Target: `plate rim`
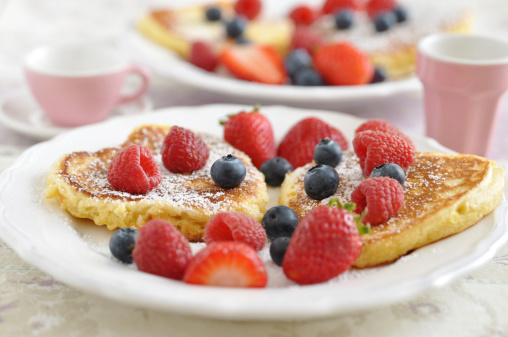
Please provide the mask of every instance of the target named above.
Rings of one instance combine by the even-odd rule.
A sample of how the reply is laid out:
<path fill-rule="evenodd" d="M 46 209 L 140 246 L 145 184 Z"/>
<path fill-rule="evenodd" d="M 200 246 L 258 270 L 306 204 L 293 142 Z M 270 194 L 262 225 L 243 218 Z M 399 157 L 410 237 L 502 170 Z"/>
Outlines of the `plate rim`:
<path fill-rule="evenodd" d="M 177 308 L 158 303 L 130 299 L 125 297 L 125 293 L 114 288 L 110 289 L 105 289 L 101 287 L 90 289 L 87 278 L 75 278 L 70 281 L 67 276 L 68 268 L 61 269 L 57 266 L 48 263 L 43 254 L 41 255 L 29 240 L 16 240 L 12 230 L 19 232 L 14 224 L 8 223 L 10 231 L 6 230 L 7 226 L 0 226 L 0 233 L 2 237 L 16 252 L 20 257 L 56 278 L 83 291 L 96 294 L 119 302 L 182 314 L 186 314 L 216 318 L 240 320 L 287 320 L 320 318 L 338 315 L 355 311 L 398 302 L 426 291 L 443 285 L 488 261 L 508 238 L 508 225 L 502 225 L 502 221 L 496 221 L 487 238 L 491 239 L 487 245 L 485 238 L 475 246 L 471 253 L 455 260 L 453 272 L 444 273 L 443 269 L 447 269 L 449 266 L 439 268 L 429 275 L 418 280 L 417 290 L 411 288 L 411 282 L 406 282 L 407 286 L 401 288 L 399 284 L 390 286 L 399 288 L 397 293 L 389 299 L 381 297 L 369 303 L 357 303 L 354 307 L 347 310 L 330 307 L 330 303 L 323 303 L 323 307 L 311 313 L 295 310 L 288 312 L 267 315 L 260 311 L 245 313 L 237 313 L 237 308 L 227 307 L 221 307 L 212 311 L 207 307 L 197 311 L 193 308 Z M 3 191 L 13 173 L 41 147 L 49 146 L 53 143 L 59 142 L 67 137 L 72 137 L 73 133 L 81 132 L 98 127 L 97 125 L 90 125 L 66 133 L 60 135 L 48 141 L 40 143 L 23 152 L 13 165 L 0 174 L 0 191 Z M 239 105 L 212 104 L 212 105 L 167 108 L 159 110 L 152 115 L 154 119 L 158 115 L 168 114 L 175 110 L 185 109 L 190 110 L 199 108 L 206 109 L 213 107 L 228 107 L 226 111 L 247 106 Z M 505 219 L 508 213 L 508 206 L 504 199 L 502 204 L 496 211 L 495 216 Z M 141 121 L 143 116 L 128 116 L 126 117 L 117 117 L 99 124 L 103 125 L 114 124 L 115 119 L 129 119 Z M 282 289 L 267 289 L 251 290 L 256 293 L 268 296 L 275 291 L 287 292 L 286 288 Z M 0 203 L 0 221 L 8 222 L 5 215 L 6 209 L 3 203 Z M 283 108 L 308 112 L 312 110 L 277 106 L 268 106 L 264 109 L 278 109 Z M 448 151 L 432 139 L 421 137 L 424 141 L 429 141 L 433 145 L 442 150 Z M 344 116 L 361 121 L 362 119 L 349 115 Z M 326 113 L 337 114 L 331 111 L 313 110 Z M 145 275 L 152 278 L 157 276 Z M 465 260 L 472 260 L 468 264 Z M 19 243 L 13 246 L 12 242 Z M 221 293 L 225 290 L 220 288 Z"/>

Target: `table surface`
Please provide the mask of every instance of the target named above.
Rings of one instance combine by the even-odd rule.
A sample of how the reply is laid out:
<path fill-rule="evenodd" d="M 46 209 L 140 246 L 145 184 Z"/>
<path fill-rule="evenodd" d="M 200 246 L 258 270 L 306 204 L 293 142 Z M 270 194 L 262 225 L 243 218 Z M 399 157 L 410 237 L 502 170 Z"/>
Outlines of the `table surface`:
<path fill-rule="evenodd" d="M 508 243 L 503 247 L 489 263 L 444 287 L 401 303 L 357 313 L 319 320 L 284 322 L 237 322 L 184 316 L 119 304 L 69 287 L 20 259 L 10 247 L 0 240 L 0 336 L 124 336 L 128 335 L 215 336 L 364 336 L 379 335 L 402 336 L 508 336 L 508 322 L 505 317 L 508 306 Z M 114 33 L 143 3 L 139 1 L 122 2 L 121 11 L 117 0 L 93 0 L 84 9 L 81 2 L 50 0 L 39 2 L 32 0 L 24 0 L 17 2 L 9 2 L 0 17 L 0 32 L 0 44 L 5 47 L 0 53 L 0 97 L 14 87 L 23 86 L 18 58 L 29 48 L 63 34 L 94 36 L 96 34 Z M 405 131 L 420 135 L 424 133 L 421 95 L 394 97 L 375 102 L 347 106 L 312 104 L 313 107 L 345 112 L 364 118 L 385 118 Z M 182 105 L 196 105 L 210 103 L 253 103 L 211 93 L 202 92 L 156 77 L 148 96 L 157 108 Z M 0 126 L 0 171 L 6 168 L 23 150 L 38 142 Z M 493 149 L 488 157 L 499 162 L 508 172 L 508 95 L 502 100 L 500 120 L 494 133 Z M 56 19 L 58 14 L 79 12 L 78 21 L 83 20 L 72 29 L 62 30 L 70 24 Z M 22 17 L 26 21 L 35 20 L 42 28 L 36 31 L 27 28 L 14 19 Z M 495 34 L 502 27 L 508 27 L 508 21 L 495 22 L 488 20 Z M 483 1 L 485 9 L 503 5 L 503 1 Z M 106 19 L 107 15 L 119 11 L 124 21 Z M 102 31 L 90 22 L 92 18 L 104 24 Z"/>

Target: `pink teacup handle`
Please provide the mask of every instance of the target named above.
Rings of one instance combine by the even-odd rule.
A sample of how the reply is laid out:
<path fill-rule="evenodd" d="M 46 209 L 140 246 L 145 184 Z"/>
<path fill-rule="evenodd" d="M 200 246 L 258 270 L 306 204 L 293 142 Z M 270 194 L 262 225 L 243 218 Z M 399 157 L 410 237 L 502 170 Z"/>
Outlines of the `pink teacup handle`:
<path fill-rule="evenodd" d="M 142 80 L 140 87 L 132 94 L 120 97 L 116 105 L 119 105 L 134 101 L 141 97 L 148 89 L 150 84 L 151 75 L 148 69 L 142 66 L 133 64 L 126 69 L 126 74 L 136 74 L 140 76 Z"/>

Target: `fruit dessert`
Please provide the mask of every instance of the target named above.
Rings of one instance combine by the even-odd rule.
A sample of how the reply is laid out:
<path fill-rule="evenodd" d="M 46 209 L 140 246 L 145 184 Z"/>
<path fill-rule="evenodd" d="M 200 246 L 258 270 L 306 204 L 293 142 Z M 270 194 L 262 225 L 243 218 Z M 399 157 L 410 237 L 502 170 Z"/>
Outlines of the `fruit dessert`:
<path fill-rule="evenodd" d="M 288 12 L 287 16 L 272 20 L 264 19 L 261 0 L 238 0 L 234 2 L 221 2 L 179 9 L 162 9 L 149 12 L 138 21 L 137 29 L 148 39 L 177 53 L 183 58 L 199 68 L 222 75 L 235 77 L 239 79 L 267 84 L 291 84 L 301 86 L 344 85 L 363 85 L 407 77 L 414 72 L 417 42 L 427 35 L 439 32 L 467 32 L 472 30 L 473 17 L 470 11 L 459 5 L 418 3 L 390 0 L 324 0 L 320 6 L 297 5 Z"/>
<path fill-rule="evenodd" d="M 136 128 L 120 146 L 102 149 L 95 152 L 76 152 L 64 155 L 56 161 L 47 177 L 46 198 L 57 198 L 63 208 L 74 216 L 93 220 L 98 225 L 105 225 L 108 229 L 123 228 L 140 228 L 148 221 L 155 218 L 170 221 L 189 241 L 202 241 L 206 224 L 214 214 L 224 211 L 233 211 L 245 214 L 257 220 L 262 219 L 268 199 L 267 190 L 263 176 L 251 162 L 249 157 L 220 138 L 203 133 L 196 133 L 177 126 L 145 125 Z"/>

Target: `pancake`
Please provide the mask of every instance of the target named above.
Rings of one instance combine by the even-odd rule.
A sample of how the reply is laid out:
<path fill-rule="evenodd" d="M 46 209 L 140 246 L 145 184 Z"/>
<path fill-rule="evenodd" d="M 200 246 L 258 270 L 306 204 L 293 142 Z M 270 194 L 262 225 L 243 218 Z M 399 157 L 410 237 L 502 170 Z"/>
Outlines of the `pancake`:
<path fill-rule="evenodd" d="M 494 162 L 474 155 L 458 155 L 416 152 L 414 163 L 408 168 L 404 189 L 404 205 L 389 221 L 372 227 L 369 233 L 362 235 L 363 245 L 362 252 L 354 266 L 359 268 L 376 266 L 392 262 L 410 251 L 460 232 L 473 225 L 495 209 L 502 199 L 504 184 L 504 173 L 502 168 Z M 287 174 L 281 189 L 279 204 L 291 207 L 301 219 L 308 212 L 319 205 L 326 205 L 333 198 L 339 198 L 343 203 L 350 202 L 351 193 L 365 178 L 359 164 L 358 157 L 352 152 L 345 152 L 342 161 L 336 169 L 340 178 L 339 186 L 333 196 L 320 201 L 309 198 L 305 193 L 303 183 L 305 173 L 314 165 L 310 163 Z"/>
<path fill-rule="evenodd" d="M 168 220 L 186 237 L 191 241 L 201 241 L 206 223 L 215 214 L 222 211 L 234 211 L 246 214 L 260 221 L 264 215 L 268 197 L 264 176 L 253 166 L 248 156 L 230 145 L 220 138 L 203 133 L 197 133 L 209 147 L 210 155 L 205 167 L 189 174 L 174 174 L 165 169 L 160 154 L 162 142 L 169 130 L 170 126 L 146 125 L 135 129 L 124 143 L 117 147 L 106 148 L 95 152 L 76 152 L 64 155 L 54 163 L 46 179 L 46 198 L 56 198 L 60 203 L 61 207 L 75 217 L 92 219 L 97 225 L 105 225 L 109 229 L 130 227 L 138 229 L 151 219 L 156 218 Z M 135 195 L 114 190 L 107 180 L 107 171 L 112 159 L 116 153 L 133 144 L 143 145 L 150 149 L 162 171 L 162 182 L 154 189 L 145 195 Z M 217 159 L 228 154 L 233 154 L 245 164 L 247 169 L 246 177 L 240 186 L 230 189 L 224 189 L 214 183 L 210 176 L 210 167 Z"/>

